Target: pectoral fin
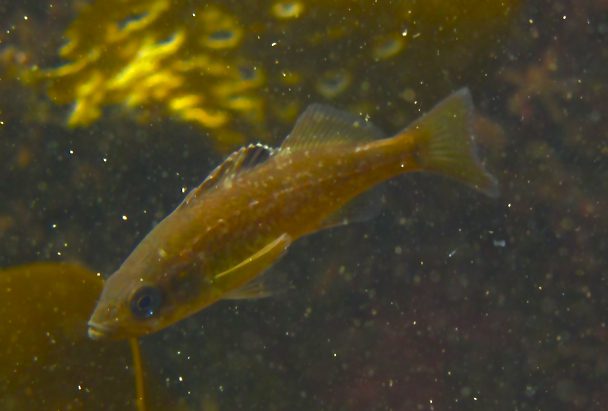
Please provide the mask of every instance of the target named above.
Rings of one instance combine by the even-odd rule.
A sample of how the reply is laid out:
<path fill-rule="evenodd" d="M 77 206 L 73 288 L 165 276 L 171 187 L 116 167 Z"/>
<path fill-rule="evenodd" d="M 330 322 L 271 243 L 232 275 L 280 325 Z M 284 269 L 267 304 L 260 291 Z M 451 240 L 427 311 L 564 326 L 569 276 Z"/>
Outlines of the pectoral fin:
<path fill-rule="evenodd" d="M 238 295 L 238 289 L 246 285 L 258 275 L 267 269 L 282 256 L 291 243 L 291 237 L 287 234 L 283 234 L 268 244 L 258 251 L 235 266 L 215 276 L 213 281 L 215 286 L 222 291 L 224 291 L 226 296 L 229 298 L 231 293 Z"/>

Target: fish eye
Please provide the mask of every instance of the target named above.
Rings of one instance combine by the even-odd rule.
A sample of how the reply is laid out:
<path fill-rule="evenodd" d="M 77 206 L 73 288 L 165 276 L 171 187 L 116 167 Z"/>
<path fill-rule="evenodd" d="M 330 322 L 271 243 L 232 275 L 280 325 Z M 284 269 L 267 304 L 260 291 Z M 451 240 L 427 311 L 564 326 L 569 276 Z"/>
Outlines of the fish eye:
<path fill-rule="evenodd" d="M 133 315 L 137 318 L 142 320 L 151 318 L 157 314 L 162 303 L 162 296 L 161 292 L 157 287 L 151 286 L 143 286 L 133 293 L 130 300 L 130 308 Z"/>

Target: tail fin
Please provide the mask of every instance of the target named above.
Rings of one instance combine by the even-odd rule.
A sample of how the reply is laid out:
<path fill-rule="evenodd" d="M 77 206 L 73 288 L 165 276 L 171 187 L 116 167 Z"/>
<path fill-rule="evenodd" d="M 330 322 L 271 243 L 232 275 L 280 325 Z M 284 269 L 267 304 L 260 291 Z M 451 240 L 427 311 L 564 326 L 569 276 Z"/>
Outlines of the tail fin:
<path fill-rule="evenodd" d="M 477 156 L 472 129 L 473 104 L 468 88 L 463 88 L 449 96 L 439 103 L 430 111 L 405 130 L 406 134 L 413 134 L 417 144 L 417 160 L 423 170 L 434 172 L 459 180 L 479 190 L 492 197 L 497 197 L 499 189 L 496 179 L 484 170 Z"/>

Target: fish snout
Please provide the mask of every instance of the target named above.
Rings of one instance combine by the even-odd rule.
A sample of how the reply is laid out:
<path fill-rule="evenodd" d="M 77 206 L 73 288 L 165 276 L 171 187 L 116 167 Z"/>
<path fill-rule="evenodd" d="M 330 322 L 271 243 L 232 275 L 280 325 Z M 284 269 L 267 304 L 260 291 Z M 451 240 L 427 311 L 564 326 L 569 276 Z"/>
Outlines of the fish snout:
<path fill-rule="evenodd" d="M 98 340 L 105 339 L 111 336 L 112 333 L 110 329 L 99 324 L 94 323 L 89 321 L 88 326 L 88 336 L 93 340 Z"/>

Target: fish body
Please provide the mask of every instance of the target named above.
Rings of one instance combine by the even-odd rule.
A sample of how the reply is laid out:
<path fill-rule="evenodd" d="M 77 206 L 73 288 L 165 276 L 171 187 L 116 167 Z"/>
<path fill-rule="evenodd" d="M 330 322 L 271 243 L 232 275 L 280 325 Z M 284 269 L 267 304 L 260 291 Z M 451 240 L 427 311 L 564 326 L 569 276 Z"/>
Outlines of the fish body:
<path fill-rule="evenodd" d="M 448 97 L 427 114 L 393 137 L 385 138 L 379 130 L 363 119 L 322 105 L 312 105 L 301 115 L 289 136 L 277 150 L 254 144 L 236 151 L 211 173 L 201 185 L 193 190 L 179 206 L 147 235 L 120 267 L 107 281 L 97 306 L 89 322 L 89 335 L 93 338 L 125 338 L 155 332 L 188 316 L 223 298 L 262 297 L 267 291 L 255 279 L 281 257 L 291 243 L 301 237 L 321 229 L 365 219 L 380 200 L 366 193 L 374 186 L 397 175 L 414 171 L 429 171 L 453 177 L 492 195 L 497 193 L 496 181 L 481 166 L 475 154 L 470 126 L 473 107 L 468 90 L 464 89 Z"/>

